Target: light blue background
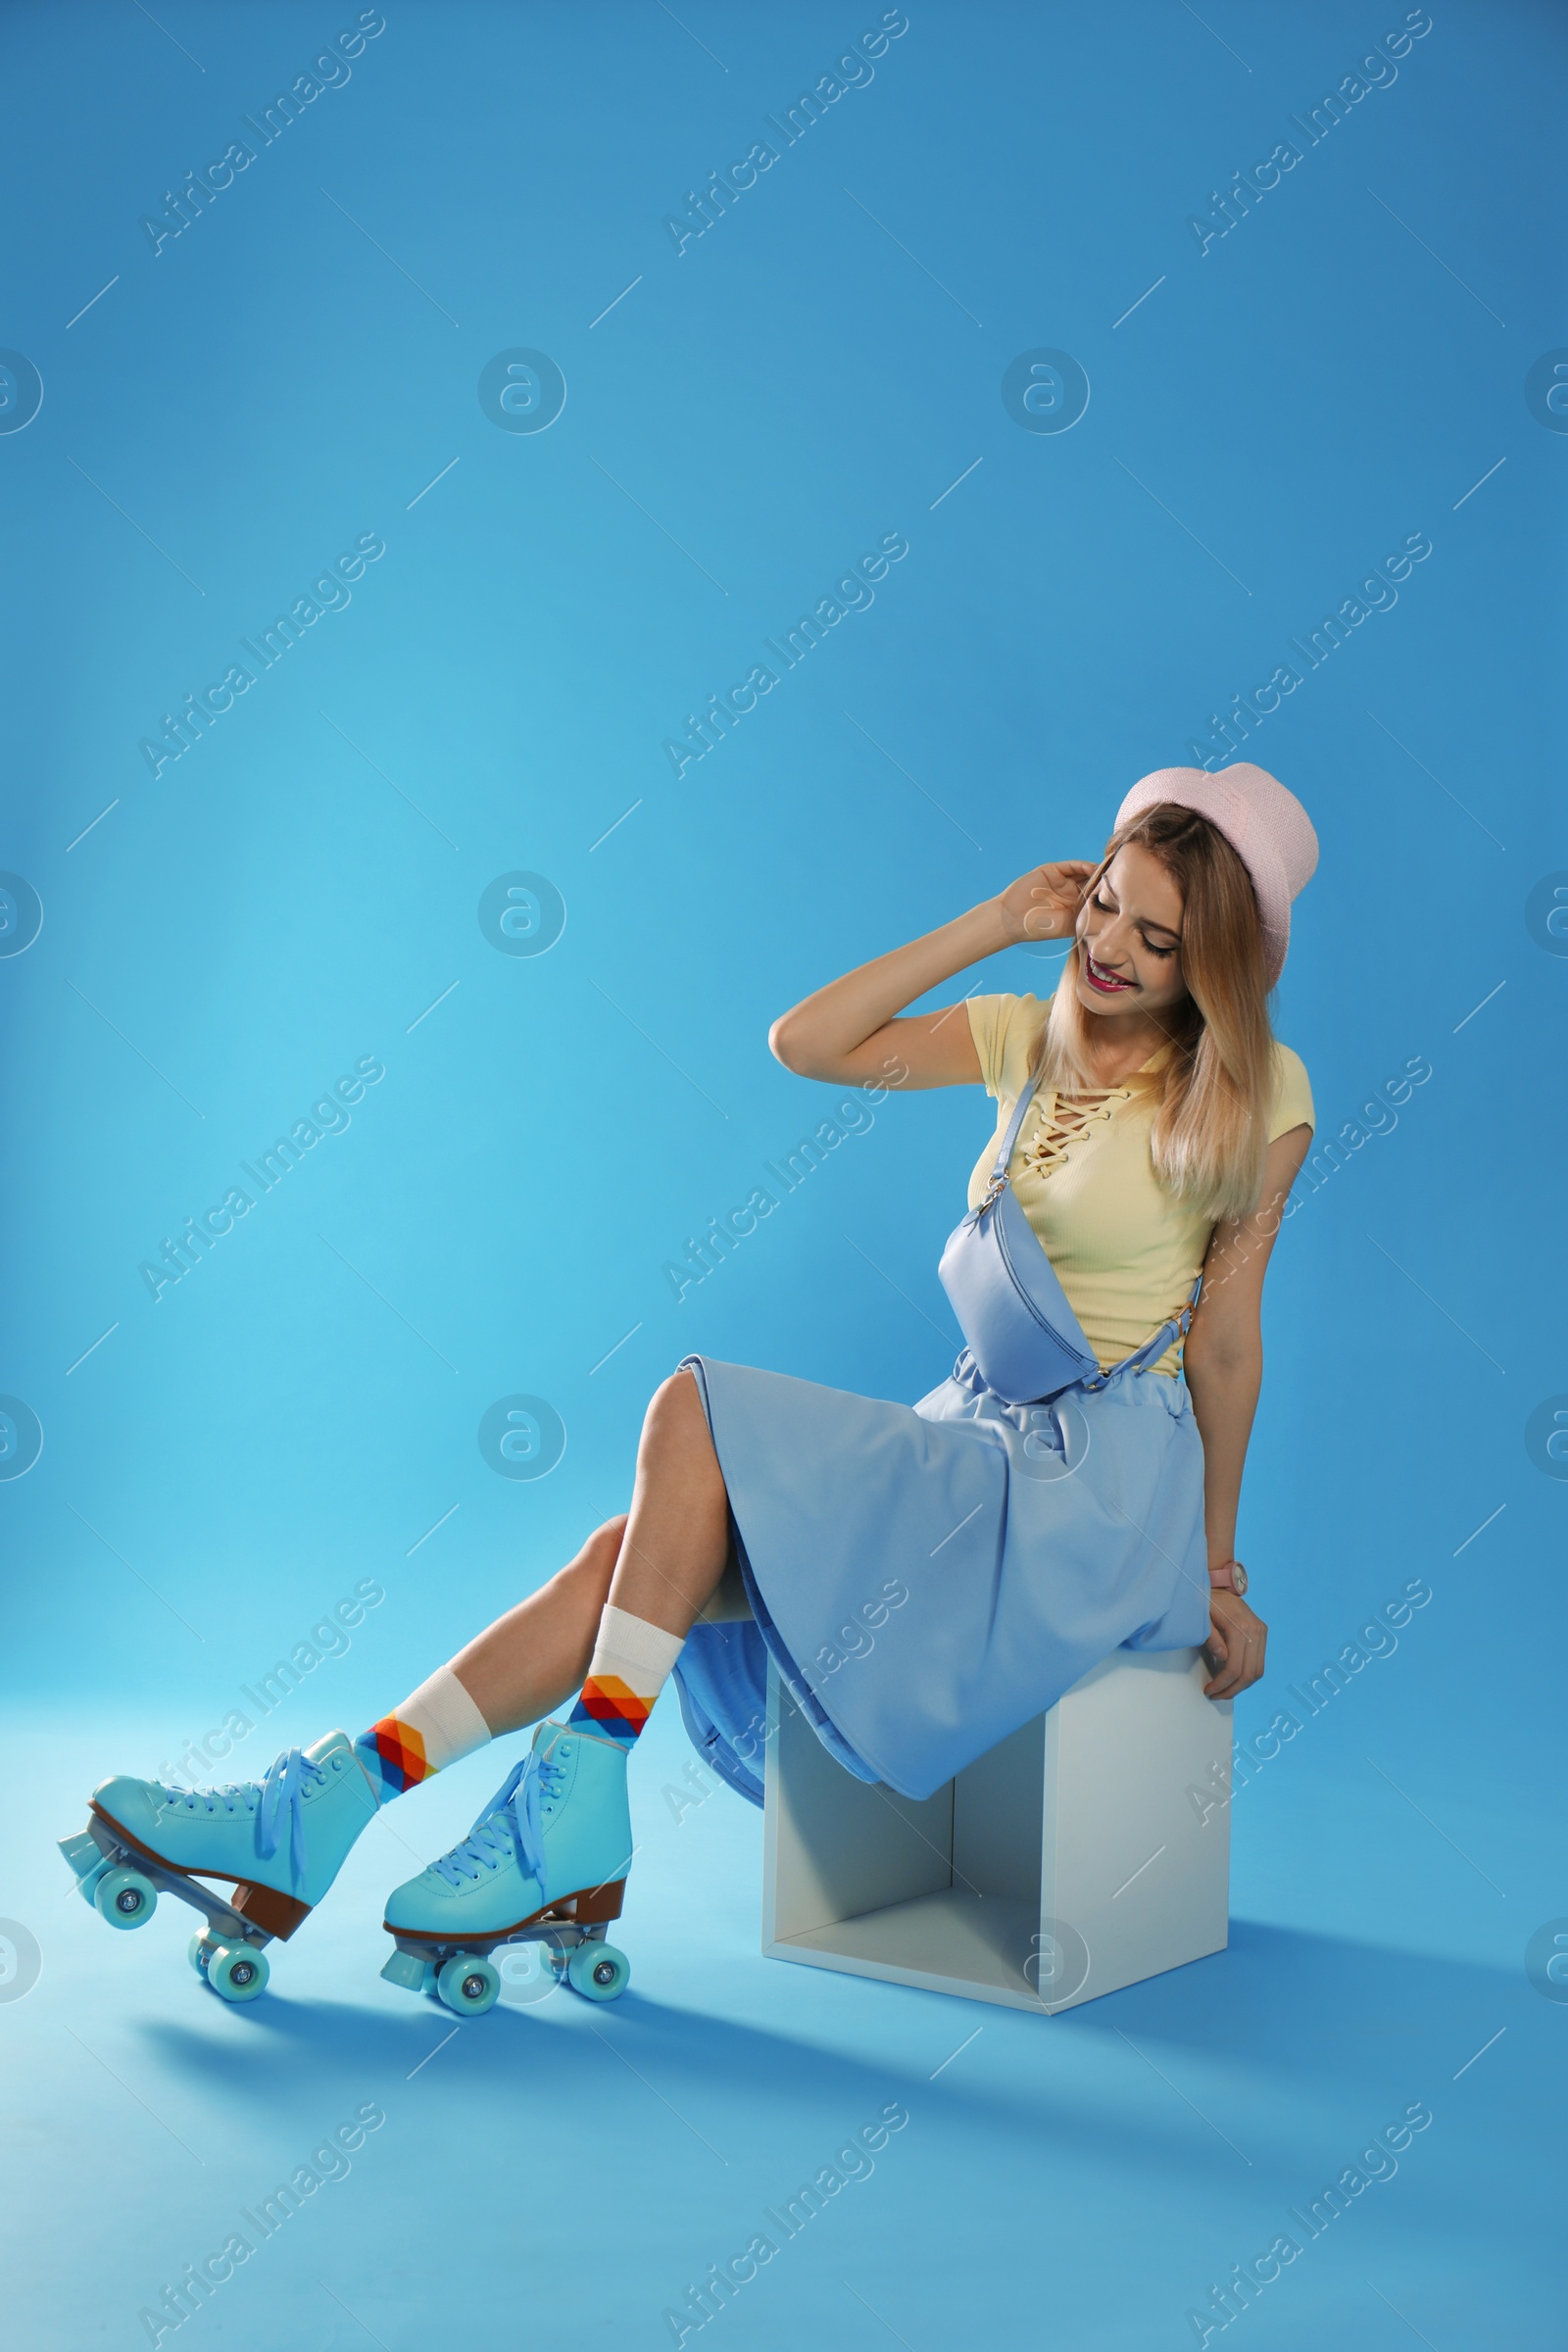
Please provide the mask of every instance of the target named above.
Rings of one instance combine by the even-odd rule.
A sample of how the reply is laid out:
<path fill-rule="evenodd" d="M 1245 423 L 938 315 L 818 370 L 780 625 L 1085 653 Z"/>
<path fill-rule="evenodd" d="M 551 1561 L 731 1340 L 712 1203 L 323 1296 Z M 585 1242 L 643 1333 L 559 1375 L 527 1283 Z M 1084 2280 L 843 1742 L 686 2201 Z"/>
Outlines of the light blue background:
<path fill-rule="evenodd" d="M 1401 20 L 1402 9 L 921 7 L 858 87 L 680 255 L 662 222 L 839 56 L 877 9 L 395 6 L 351 71 L 156 257 L 140 225 L 358 12 L 168 5 L 6 12 L 6 343 L 42 372 L 42 412 L 0 447 L 7 690 L 1 860 L 42 896 L 42 935 L 0 970 L 8 1126 L 1 1384 L 42 1421 L 42 1458 L 0 1492 L 12 1778 L 1 1902 L 45 1947 L 39 1989 L 0 2015 L 36 2168 L 19 2342 L 143 2341 L 134 2314 L 362 2097 L 388 2104 L 378 2186 L 361 2178 L 184 2331 L 334 2346 L 370 2340 L 316 2285 L 322 2277 L 389 2346 L 572 2326 L 655 2343 L 662 2310 L 887 2097 L 914 2118 L 869 2181 L 725 2318 L 736 2342 L 944 2343 L 985 2325 L 1076 2348 L 1194 2341 L 1182 2315 L 1410 2098 L 1438 2118 L 1405 2164 L 1247 2317 L 1253 2349 L 1404 2341 L 1382 2292 L 1440 2349 L 1554 2341 L 1540 2169 L 1565 2017 L 1525 1983 L 1525 1940 L 1559 1910 L 1563 1488 L 1528 1458 L 1524 1423 L 1564 1372 L 1559 1044 L 1568 966 L 1526 930 L 1530 889 L 1568 860 L 1549 662 L 1560 644 L 1563 438 L 1526 409 L 1526 370 L 1568 337 L 1556 271 L 1563 25 L 1544 5 L 1448 6 L 1397 69 L 1206 254 L 1185 224 Z M 909 1399 L 943 1376 L 957 1343 L 933 1268 L 990 1116 L 967 1091 L 891 1102 L 679 1304 L 662 1269 L 832 1107 L 768 1058 L 767 1022 L 823 979 L 955 914 L 1041 858 L 1095 854 L 1130 782 L 1172 761 L 1412 532 L 1434 552 L 1246 747 L 1302 796 L 1321 834 L 1277 1019 L 1309 1067 L 1325 1138 L 1413 1056 L 1433 1075 L 1289 1224 L 1268 1282 L 1267 1373 L 1239 1539 L 1272 1630 L 1271 1681 L 1237 1711 L 1244 1735 L 1415 1576 L 1433 1601 L 1237 1805 L 1233 1952 L 1052 2025 L 771 1966 L 756 1957 L 758 1823 L 723 1796 L 669 1834 L 679 1729 L 661 1717 L 638 1784 L 650 1843 L 626 1925 L 637 1982 L 613 2017 L 498 2014 L 403 2089 L 434 2025 L 377 1983 L 379 1894 L 466 1823 L 495 1758 L 399 1809 L 252 2014 L 222 2014 L 184 1975 L 173 1925 L 113 1948 L 51 1853 L 102 1774 L 169 1765 L 362 1579 L 386 1596 L 232 1767 L 382 1710 L 624 1504 L 645 1399 L 688 1348 Z M 364 1055 L 386 1076 L 194 1273 L 153 1302 L 137 1268 Z M 676 779 L 661 745 L 890 531 L 909 555 L 718 748 Z M 385 557 L 156 782 L 137 747 L 368 532 Z M 1093 390 L 1072 431 L 1020 431 L 999 394 L 1006 364 L 1039 345 L 1070 351 Z M 555 359 L 568 398 L 548 432 L 498 431 L 475 392 L 485 363 L 518 345 Z M 549 1399 L 568 1442 L 545 1480 L 497 1477 L 475 1439 L 485 1408 L 514 1392 Z M 568 912 L 548 955 L 502 956 L 479 930 L 480 893 L 514 868 L 548 875 Z M 958 986 L 1045 991 L 1055 961 L 1013 954 Z"/>

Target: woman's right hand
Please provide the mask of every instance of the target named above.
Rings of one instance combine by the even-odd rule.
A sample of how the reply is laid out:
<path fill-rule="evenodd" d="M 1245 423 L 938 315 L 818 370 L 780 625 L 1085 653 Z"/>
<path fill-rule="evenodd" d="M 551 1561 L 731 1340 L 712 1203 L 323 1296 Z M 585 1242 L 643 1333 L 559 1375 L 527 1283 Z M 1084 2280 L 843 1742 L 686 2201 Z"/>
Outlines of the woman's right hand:
<path fill-rule="evenodd" d="M 843 975 L 808 996 L 773 1023 L 770 1048 L 786 1068 L 821 1083 L 902 1088 L 979 1083 L 983 1076 L 969 1022 L 957 1004 L 907 1016 L 902 1008 L 1004 947 L 1073 937 L 1084 887 L 1096 869 L 1088 860 L 1066 860 L 1039 866 L 942 926 Z"/>
<path fill-rule="evenodd" d="M 1080 860 L 1065 860 L 1042 865 L 1017 878 L 996 901 L 1009 944 L 1029 944 L 1073 936 L 1084 888 L 1096 868 L 1092 862 Z"/>

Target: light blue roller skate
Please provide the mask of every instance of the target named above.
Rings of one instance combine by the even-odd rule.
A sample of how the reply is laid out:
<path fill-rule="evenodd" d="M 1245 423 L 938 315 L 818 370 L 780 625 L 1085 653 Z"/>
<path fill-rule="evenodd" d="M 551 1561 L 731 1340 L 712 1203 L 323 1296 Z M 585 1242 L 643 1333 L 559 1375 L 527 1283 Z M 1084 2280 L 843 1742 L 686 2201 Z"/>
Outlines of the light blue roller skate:
<path fill-rule="evenodd" d="M 272 1937 L 287 1939 L 330 1887 L 349 1851 L 378 1806 L 346 1733 L 338 1730 L 306 1749 L 285 1750 L 261 1781 L 191 1790 L 123 1775 L 107 1780 L 93 1792 L 87 1832 L 60 1842 L 85 1895 L 108 1923 L 122 1930 L 141 1926 L 153 1913 L 159 1891 L 169 1892 L 205 1914 L 208 1929 L 192 1937 L 188 1957 L 212 1988 L 230 2001 L 252 2000 L 265 1988 L 270 1969 L 262 1947 Z M 233 1901 L 224 1901 L 203 1879 L 233 1882 Z"/>
<path fill-rule="evenodd" d="M 616 1998 L 630 1977 L 629 1961 L 604 1940 L 605 1925 L 619 1916 L 632 1848 L 626 1787 L 626 1751 L 617 1742 L 547 1720 L 537 1727 L 529 1755 L 517 1764 L 464 1841 L 389 1897 L 384 1924 L 397 1942 L 382 1977 L 411 1989 L 433 1991 L 459 2015 L 479 2015 L 495 2004 L 502 1980 L 490 1956 L 495 1944 L 511 1940 L 540 1940 L 556 1973 L 588 1999 Z"/>

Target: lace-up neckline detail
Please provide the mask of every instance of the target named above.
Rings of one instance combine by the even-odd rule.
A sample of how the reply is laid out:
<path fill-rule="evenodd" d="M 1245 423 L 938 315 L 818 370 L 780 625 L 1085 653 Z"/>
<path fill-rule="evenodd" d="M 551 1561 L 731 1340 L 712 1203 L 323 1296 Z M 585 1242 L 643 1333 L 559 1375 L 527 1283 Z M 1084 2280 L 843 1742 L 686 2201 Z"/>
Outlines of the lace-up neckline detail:
<path fill-rule="evenodd" d="M 1130 1099 L 1132 1089 L 1124 1085 L 1062 1095 L 1052 1089 L 1045 1098 L 1034 1134 L 1023 1152 L 1024 1164 L 1041 1177 L 1048 1177 L 1061 1165 L 1071 1145 L 1109 1117 L 1117 1104 Z"/>

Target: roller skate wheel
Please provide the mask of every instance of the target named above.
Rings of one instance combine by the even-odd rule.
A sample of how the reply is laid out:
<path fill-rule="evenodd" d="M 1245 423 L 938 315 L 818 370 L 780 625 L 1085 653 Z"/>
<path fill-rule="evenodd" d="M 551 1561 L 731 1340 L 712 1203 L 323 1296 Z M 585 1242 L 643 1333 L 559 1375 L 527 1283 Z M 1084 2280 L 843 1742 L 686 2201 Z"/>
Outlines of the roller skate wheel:
<path fill-rule="evenodd" d="M 241 2003 L 257 1998 L 266 1987 L 270 1975 L 270 1965 L 263 1951 L 248 1943 L 218 1943 L 210 1949 L 205 1973 L 209 1985 L 225 2001 Z"/>
<path fill-rule="evenodd" d="M 156 1887 L 139 1872 L 126 1866 L 107 1871 L 95 1886 L 92 1899 L 101 1916 L 117 1930 L 127 1930 L 142 1926 L 153 1915 L 157 1901 Z"/>
<path fill-rule="evenodd" d="M 601 1941 L 585 1941 L 572 1952 L 566 1965 L 566 1977 L 573 1989 L 584 1997 L 598 2001 L 608 2001 L 617 1998 L 629 1981 L 630 1965 L 626 1956 L 615 1947 Z"/>
<path fill-rule="evenodd" d="M 217 1940 L 204 1931 L 199 1931 L 191 1936 L 187 1951 L 187 1956 L 192 1969 L 205 1978 L 210 1959 L 217 1948 Z"/>
<path fill-rule="evenodd" d="M 436 1989 L 443 2003 L 459 2016 L 477 2016 L 489 2010 L 498 1999 L 501 1984 L 499 1972 L 489 1959 L 475 1954 L 459 1953 L 448 1959 L 438 1971 Z"/>

